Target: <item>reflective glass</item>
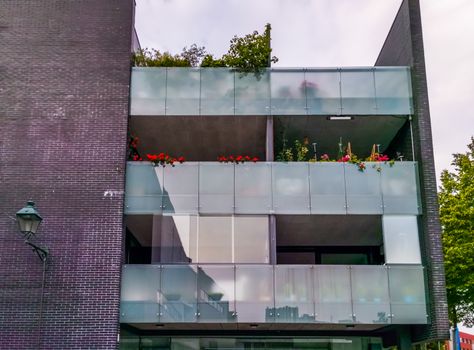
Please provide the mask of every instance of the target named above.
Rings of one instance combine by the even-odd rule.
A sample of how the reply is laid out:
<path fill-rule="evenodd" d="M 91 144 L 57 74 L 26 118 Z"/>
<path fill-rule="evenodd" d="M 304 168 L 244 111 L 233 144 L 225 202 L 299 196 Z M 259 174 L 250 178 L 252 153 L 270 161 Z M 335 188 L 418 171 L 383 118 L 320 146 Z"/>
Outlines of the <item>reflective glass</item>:
<path fill-rule="evenodd" d="M 196 298 L 197 284 L 197 271 L 195 266 L 185 265 L 163 265 L 161 276 L 161 297 L 160 322 L 195 322 L 197 317 L 197 302 Z"/>
<path fill-rule="evenodd" d="M 121 301 L 120 310 L 121 314 L 120 321 L 129 323 L 136 322 L 157 322 L 159 314 L 158 292 L 160 288 L 160 267 L 153 265 L 125 265 L 122 269 L 121 294 Z"/>
<path fill-rule="evenodd" d="M 374 74 L 372 70 L 362 69 L 358 70 L 352 69 L 343 69 L 341 72 L 341 86 L 342 108 L 342 114 L 346 115 L 349 114 L 376 114 L 377 112 L 375 102 L 375 93 Z"/>
<path fill-rule="evenodd" d="M 390 323 L 390 309 L 388 289 L 388 279 L 387 268 L 384 266 L 351 266 L 351 281 L 352 289 L 353 309 L 355 321 L 360 323 L 369 324 Z"/>
<path fill-rule="evenodd" d="M 303 70 L 275 70 L 271 72 L 271 107 L 273 115 L 306 115 L 305 79 Z"/>
<path fill-rule="evenodd" d="M 273 209 L 276 214 L 289 214 L 293 213 L 302 214 L 309 214 L 310 210 L 309 199 L 309 174 L 308 163 L 304 162 L 300 162 L 280 163 L 276 162 L 272 164 L 273 203 Z"/>
<path fill-rule="evenodd" d="M 199 219 L 198 255 L 198 263 L 233 263 L 232 240 L 232 216 L 200 216 Z"/>
<path fill-rule="evenodd" d="M 313 270 L 311 266 L 295 266 L 275 265 L 275 306 L 276 310 L 275 321 L 286 323 L 301 323 L 314 322 L 315 318 L 314 304 L 313 297 L 314 293 L 313 288 Z"/>
<path fill-rule="evenodd" d="M 347 214 L 382 214 L 382 201 L 380 179 L 380 174 L 371 162 L 366 162 L 366 168 L 363 172 L 359 171 L 357 165 L 346 163 L 344 167 L 345 172 L 347 203 Z"/>
<path fill-rule="evenodd" d="M 392 323 L 397 324 L 426 324 L 427 322 L 423 267 L 419 266 L 389 266 L 389 285 L 391 302 L 392 318 Z"/>
<path fill-rule="evenodd" d="M 408 67 L 375 67 L 375 84 L 377 99 L 378 114 L 404 114 L 408 115 L 413 113 L 411 106 L 411 90 L 410 71 Z"/>
<path fill-rule="evenodd" d="M 183 215 L 161 215 L 153 217 L 153 237 L 152 262 L 173 263 L 179 263 L 188 264 L 197 262 L 197 216 Z"/>
<path fill-rule="evenodd" d="M 270 212 L 272 203 L 271 182 L 271 163 L 257 162 L 259 163 L 238 164 L 240 165 L 235 166 L 235 213 L 244 214 L 266 214 Z"/>
<path fill-rule="evenodd" d="M 411 214 L 416 215 L 421 213 L 419 202 L 419 198 L 417 178 L 417 162 L 397 162 L 392 166 L 385 164 L 381 164 L 381 182 L 383 199 L 384 211 L 385 214 Z"/>
<path fill-rule="evenodd" d="M 234 164 L 225 164 L 210 162 L 201 162 L 199 165 L 199 213 L 206 213 L 231 214 L 234 212 Z"/>
<path fill-rule="evenodd" d="M 273 266 L 251 265 L 241 265 L 236 267 L 236 299 L 237 321 L 242 323 L 253 322 L 274 322 L 275 314 L 273 287 Z"/>
<path fill-rule="evenodd" d="M 165 115 L 166 82 L 166 70 L 161 68 L 145 68 L 133 67 L 131 76 L 130 99 L 130 115 Z"/>
<path fill-rule="evenodd" d="M 245 74 L 236 72 L 235 75 L 235 115 L 270 115 L 270 76 L 269 71 L 265 70 L 259 75 L 252 73 Z"/>
<path fill-rule="evenodd" d="M 316 322 L 343 323 L 354 323 L 351 301 L 350 272 L 349 266 L 320 265 L 314 267 L 315 295 Z"/>
<path fill-rule="evenodd" d="M 167 68 L 167 79 L 166 102 L 166 115 L 199 115 L 200 99 L 200 70 L 193 68 L 180 68 L 175 67 L 171 68 Z"/>
<path fill-rule="evenodd" d="M 198 267 L 198 322 L 234 322 L 236 317 L 235 312 L 235 275 L 234 266 L 220 266 L 202 265 Z"/>
<path fill-rule="evenodd" d="M 125 196 L 125 205 L 124 214 L 158 214 L 162 212 L 163 189 L 163 171 L 162 167 L 153 167 L 149 162 L 127 162 L 126 173 Z"/>
<path fill-rule="evenodd" d="M 421 264 L 421 257 L 418 230 L 417 216 L 388 215 L 384 215 L 382 219 L 385 255 L 385 262 L 388 264 Z"/>
<path fill-rule="evenodd" d="M 235 263 L 257 263 L 268 264 L 269 262 L 270 245 L 269 240 L 269 221 L 268 216 L 234 216 L 234 259 Z"/>
<path fill-rule="evenodd" d="M 234 71 L 227 68 L 201 68 L 201 115 L 234 115 Z"/>
<path fill-rule="evenodd" d="M 164 187 L 163 212 L 168 213 L 181 213 L 188 214 L 197 213 L 198 205 L 198 162 L 187 162 L 182 164 L 178 164 L 173 167 L 168 165 L 164 169 Z"/>
<path fill-rule="evenodd" d="M 344 172 L 344 165 L 340 163 L 319 163 L 309 163 L 310 174 L 311 208 L 311 214 L 346 214 L 346 209 L 345 187 Z"/>
<path fill-rule="evenodd" d="M 305 78 L 304 82 L 307 102 L 308 112 L 309 115 L 337 115 L 341 114 L 340 76 L 339 70 L 334 69 L 332 70 L 307 70 L 305 73 Z"/>

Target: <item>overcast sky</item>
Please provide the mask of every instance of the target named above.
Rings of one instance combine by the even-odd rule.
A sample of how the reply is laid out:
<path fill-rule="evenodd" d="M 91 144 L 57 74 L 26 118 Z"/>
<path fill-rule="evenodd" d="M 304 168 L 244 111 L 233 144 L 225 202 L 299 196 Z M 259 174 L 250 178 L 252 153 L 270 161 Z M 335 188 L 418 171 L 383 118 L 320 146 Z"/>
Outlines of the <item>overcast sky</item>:
<path fill-rule="evenodd" d="M 137 0 L 136 17 L 136 27 L 142 46 L 177 53 L 194 42 L 218 57 L 227 51 L 230 39 L 235 35 L 242 36 L 255 30 L 262 31 L 265 23 L 272 23 L 272 51 L 280 60 L 274 67 L 323 67 L 346 66 L 373 66 L 402 0 Z M 450 166 L 452 153 L 465 152 L 471 136 L 474 132 L 474 66 L 474 0 L 421 0 L 423 28 L 436 165 L 437 174 Z"/>

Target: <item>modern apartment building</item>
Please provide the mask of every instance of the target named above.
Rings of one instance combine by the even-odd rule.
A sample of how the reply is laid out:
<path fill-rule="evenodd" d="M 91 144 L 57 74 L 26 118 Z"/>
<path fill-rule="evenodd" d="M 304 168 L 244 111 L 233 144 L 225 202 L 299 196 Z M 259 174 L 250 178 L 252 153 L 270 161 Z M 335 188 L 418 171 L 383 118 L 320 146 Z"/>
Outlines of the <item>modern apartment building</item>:
<path fill-rule="evenodd" d="M 0 146 L 0 232 L 2 240 L 0 259 L 0 348 L 19 349 L 256 349 L 378 349 L 396 346 L 403 350 L 415 343 L 448 338 L 448 321 L 419 2 L 404 0 L 374 67 L 264 69 L 257 76 L 225 68 L 130 68 L 130 52 L 135 43 L 133 0 L 119 0 L 59 2 L 26 0 L 2 4 L 0 23 L 2 86 L 0 90 L 1 141 Z M 13 218 L 28 199 L 34 199 L 44 221 L 35 240 L 50 251 L 44 281 L 41 262 L 23 243 Z M 166 153 L 186 161 L 164 166 L 145 161 L 126 161 L 130 134 L 139 138 L 137 149 L 141 155 Z M 365 170 L 353 163 L 320 161 L 322 155 L 338 160 L 350 141 L 351 151 L 364 159 L 375 149 L 396 161 L 364 162 Z M 297 140 L 308 140 L 312 161 L 278 161 L 277 152 Z M 258 161 L 218 162 L 218 156 L 257 156 Z"/>

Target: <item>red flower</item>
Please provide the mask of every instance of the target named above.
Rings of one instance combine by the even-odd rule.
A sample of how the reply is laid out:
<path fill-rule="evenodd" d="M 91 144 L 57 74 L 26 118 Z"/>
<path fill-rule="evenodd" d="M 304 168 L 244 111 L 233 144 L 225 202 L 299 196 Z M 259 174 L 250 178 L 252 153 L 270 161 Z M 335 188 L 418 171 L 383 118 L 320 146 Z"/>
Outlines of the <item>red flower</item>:
<path fill-rule="evenodd" d="M 185 160 L 186 159 L 182 156 L 180 156 L 177 160 L 178 162 L 183 163 Z"/>
<path fill-rule="evenodd" d="M 252 157 L 252 160 L 254 163 L 260 160 L 259 159 L 258 157 L 254 157 L 253 159 Z"/>
<path fill-rule="evenodd" d="M 155 162 L 158 158 L 158 156 L 156 155 L 148 154 L 146 155 L 149 161 Z"/>

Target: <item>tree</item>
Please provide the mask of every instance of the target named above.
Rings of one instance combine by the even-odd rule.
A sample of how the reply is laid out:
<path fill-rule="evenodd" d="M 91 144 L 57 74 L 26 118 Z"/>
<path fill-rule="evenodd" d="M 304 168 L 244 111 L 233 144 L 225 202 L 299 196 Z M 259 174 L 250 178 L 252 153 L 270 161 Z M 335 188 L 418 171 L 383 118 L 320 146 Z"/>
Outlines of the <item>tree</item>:
<path fill-rule="evenodd" d="M 466 153 L 453 154 L 453 161 L 454 171 L 450 172 L 446 170 L 442 171 L 439 196 L 440 210 L 440 217 L 443 230 L 442 238 L 444 254 L 448 303 L 450 320 L 454 326 L 461 322 L 469 327 L 474 325 L 474 138 L 472 137 Z"/>

